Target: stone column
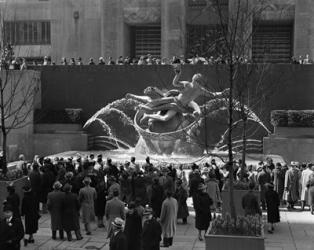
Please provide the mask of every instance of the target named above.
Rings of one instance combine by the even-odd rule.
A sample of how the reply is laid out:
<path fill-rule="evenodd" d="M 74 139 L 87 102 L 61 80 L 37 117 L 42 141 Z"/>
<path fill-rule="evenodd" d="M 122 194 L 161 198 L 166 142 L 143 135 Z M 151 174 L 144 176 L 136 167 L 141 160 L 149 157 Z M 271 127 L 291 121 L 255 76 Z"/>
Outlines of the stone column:
<path fill-rule="evenodd" d="M 186 1 L 182 0 L 161 0 L 161 53 L 162 57 L 170 58 L 174 55 L 179 56 L 185 54 L 186 36 Z"/>
<path fill-rule="evenodd" d="M 294 56 L 298 59 L 300 55 L 303 57 L 307 54 L 313 59 L 314 55 L 314 18 L 313 14 L 314 10 L 314 1 L 310 0 L 296 0 L 295 12 L 294 31 Z"/>
<path fill-rule="evenodd" d="M 101 52 L 105 57 L 112 56 L 115 61 L 119 56 L 124 54 L 124 28 L 123 5 L 123 0 L 102 0 L 102 6 L 101 29 Z"/>

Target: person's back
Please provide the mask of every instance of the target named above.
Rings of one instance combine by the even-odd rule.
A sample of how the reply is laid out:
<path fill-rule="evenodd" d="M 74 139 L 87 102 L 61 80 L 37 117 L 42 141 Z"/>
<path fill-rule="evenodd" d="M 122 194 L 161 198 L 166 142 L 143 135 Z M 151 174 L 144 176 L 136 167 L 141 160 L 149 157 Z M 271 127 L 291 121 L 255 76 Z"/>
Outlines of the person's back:
<path fill-rule="evenodd" d="M 88 186 L 81 188 L 79 194 L 79 199 L 81 203 L 82 204 L 91 206 L 94 205 L 94 201 L 96 197 L 96 192 L 95 188 Z"/>
<path fill-rule="evenodd" d="M 253 192 L 254 186 L 253 182 L 249 184 L 249 189 L 250 189 L 247 194 L 243 196 L 242 201 L 242 208 L 244 209 L 245 213 L 245 215 L 252 215 L 254 216 L 258 214 L 261 215 L 262 213 L 256 195 L 255 196 Z"/>

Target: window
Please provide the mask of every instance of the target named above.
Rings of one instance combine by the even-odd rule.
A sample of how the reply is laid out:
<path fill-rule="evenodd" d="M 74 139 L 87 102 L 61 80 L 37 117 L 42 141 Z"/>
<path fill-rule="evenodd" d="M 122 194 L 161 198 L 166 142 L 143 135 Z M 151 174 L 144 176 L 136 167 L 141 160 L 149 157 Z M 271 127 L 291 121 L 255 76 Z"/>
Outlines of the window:
<path fill-rule="evenodd" d="M 220 55 L 220 54 L 224 54 L 224 45 L 222 37 L 223 37 L 223 27 L 224 29 L 228 26 L 212 25 L 187 25 L 187 39 L 186 56 L 191 57 L 197 54 L 198 55 L 204 57 L 208 57 L 212 56 L 216 57 Z"/>
<path fill-rule="evenodd" d="M 134 26 L 131 33 L 132 35 L 131 41 L 132 45 L 131 52 L 132 50 L 132 56 L 137 58 L 144 55 L 150 54 L 155 57 L 160 57 L 161 53 L 161 27 L 159 26 Z"/>
<path fill-rule="evenodd" d="M 252 39 L 252 55 L 253 61 L 258 62 L 284 63 L 289 62 L 291 58 L 293 45 L 292 46 L 293 24 L 291 23 L 279 23 L 267 22 L 263 23 L 254 24 Z"/>
<path fill-rule="evenodd" d="M 4 36 L 5 42 L 14 45 L 25 45 L 50 44 L 51 42 L 50 25 L 50 21 L 5 21 L 4 24 Z"/>

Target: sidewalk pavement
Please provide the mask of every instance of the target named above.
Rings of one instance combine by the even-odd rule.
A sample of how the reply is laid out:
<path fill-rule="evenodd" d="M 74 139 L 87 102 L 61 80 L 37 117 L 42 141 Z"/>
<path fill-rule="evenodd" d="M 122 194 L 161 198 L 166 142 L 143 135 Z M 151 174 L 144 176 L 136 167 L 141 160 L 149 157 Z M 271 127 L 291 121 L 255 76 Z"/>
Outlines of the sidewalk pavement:
<path fill-rule="evenodd" d="M 278 225 L 276 225 L 274 234 L 267 233 L 267 225 L 265 225 L 265 250 L 314 250 L 314 215 L 311 215 L 309 211 L 301 211 L 297 210 L 289 211 L 282 209 L 280 213 L 281 221 Z M 95 229 L 90 236 L 87 236 L 83 230 L 82 233 L 84 239 L 79 241 L 74 240 L 71 242 L 51 239 L 50 220 L 49 215 L 43 215 L 40 220 L 40 229 L 36 235 L 34 235 L 35 240 L 35 244 L 30 244 L 26 247 L 22 246 L 22 250 L 79 250 L 88 249 L 109 250 L 109 241 L 106 237 L 106 231 L 102 228 L 98 229 L 95 225 Z M 194 213 L 192 210 L 188 219 L 188 224 L 186 225 L 181 224 L 181 221 L 178 221 L 177 230 L 173 246 L 168 248 L 170 250 L 198 250 L 205 249 L 205 242 L 197 240 L 197 231 L 194 226 Z"/>

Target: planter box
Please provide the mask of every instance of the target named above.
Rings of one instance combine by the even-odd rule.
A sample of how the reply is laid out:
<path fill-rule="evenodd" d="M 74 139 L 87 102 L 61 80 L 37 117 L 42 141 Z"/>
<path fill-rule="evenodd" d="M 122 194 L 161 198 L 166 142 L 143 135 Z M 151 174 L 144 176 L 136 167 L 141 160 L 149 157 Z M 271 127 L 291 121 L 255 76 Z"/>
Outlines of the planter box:
<path fill-rule="evenodd" d="M 244 215 L 244 211 L 242 207 L 242 198 L 246 193 L 247 195 L 248 190 L 234 190 L 234 202 L 237 215 Z M 222 190 L 221 194 L 223 203 L 222 204 L 222 215 L 225 215 L 226 213 L 230 213 L 229 200 L 229 190 Z M 260 204 L 260 191 L 253 191 L 253 192 L 257 197 Z"/>
<path fill-rule="evenodd" d="M 206 250 L 260 250 L 265 250 L 264 239 L 264 237 L 239 236 L 227 235 L 206 235 L 205 238 L 205 242 Z"/>
<path fill-rule="evenodd" d="M 15 192 L 19 195 L 20 199 L 20 205 L 21 207 L 22 200 L 24 195 L 23 188 L 29 181 L 27 176 L 24 176 L 23 178 L 17 179 L 13 181 L 0 181 L 0 218 L 2 218 L 3 214 L 3 201 L 7 199 L 6 198 L 8 195 L 6 187 L 7 188 L 12 182 L 15 188 Z"/>

